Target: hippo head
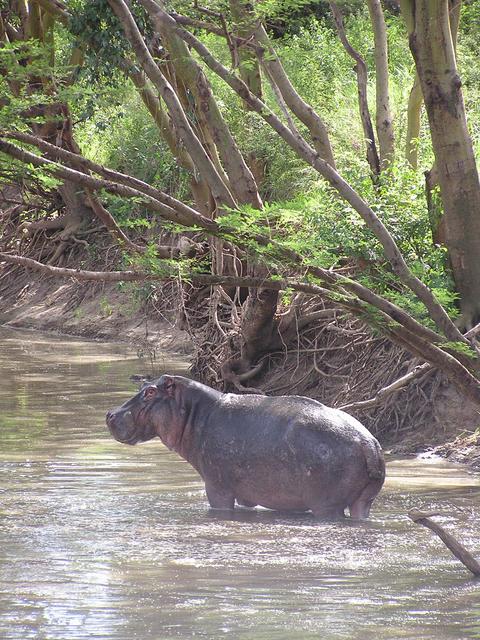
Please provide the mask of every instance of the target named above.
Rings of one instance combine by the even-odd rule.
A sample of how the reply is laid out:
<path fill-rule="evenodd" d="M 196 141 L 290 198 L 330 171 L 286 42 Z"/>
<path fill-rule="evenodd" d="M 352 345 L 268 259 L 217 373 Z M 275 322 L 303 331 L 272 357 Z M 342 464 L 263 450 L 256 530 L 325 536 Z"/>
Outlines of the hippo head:
<path fill-rule="evenodd" d="M 132 445 L 150 440 L 157 436 L 163 436 L 164 427 L 169 425 L 163 424 L 171 413 L 170 407 L 176 385 L 173 377 L 165 375 L 154 381 L 143 386 L 138 393 L 122 405 L 108 412 L 106 418 L 107 425 L 114 438 L 121 443 Z"/>

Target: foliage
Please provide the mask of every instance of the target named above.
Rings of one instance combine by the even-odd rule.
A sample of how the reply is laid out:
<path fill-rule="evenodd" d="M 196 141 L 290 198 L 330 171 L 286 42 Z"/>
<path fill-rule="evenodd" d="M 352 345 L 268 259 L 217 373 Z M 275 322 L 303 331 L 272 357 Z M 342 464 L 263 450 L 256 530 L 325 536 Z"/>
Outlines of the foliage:
<path fill-rule="evenodd" d="M 112 88 L 97 97 L 93 112 L 89 115 L 84 111 L 85 119 L 82 127 L 78 127 L 77 138 L 85 154 L 95 161 L 119 171 L 127 173 L 179 197 L 186 196 L 187 185 L 185 172 L 180 168 L 170 153 L 157 128 L 136 92 L 129 86 Z"/>
<path fill-rule="evenodd" d="M 54 97 L 69 104 L 76 123 L 76 138 L 86 156 L 114 169 L 131 174 L 183 200 L 189 199 L 188 176 L 177 164 L 132 85 L 126 82 L 119 67 L 130 51 L 118 21 L 106 0 L 71 0 L 71 37 L 60 27 L 56 30 L 63 62 L 52 67 L 49 47 L 29 40 L 0 47 L 0 66 L 9 73 L 0 75 L 0 99 L 6 106 L 0 112 L 0 127 L 25 128 L 25 113 L 38 104 L 47 104 L 54 99 L 48 83 L 30 84 L 35 75 L 50 79 L 56 88 Z M 455 296 L 444 249 L 433 245 L 427 212 L 422 173 L 411 170 L 397 155 L 397 160 L 375 185 L 370 178 L 365 157 L 363 133 L 359 122 L 356 78 L 352 63 L 333 30 L 326 2 L 302 0 L 261 0 L 254 7 L 282 36 L 275 44 L 286 71 L 300 95 L 325 117 L 340 171 L 385 223 L 414 273 L 430 286 L 452 316 L 457 313 Z M 426 323 L 425 309 L 399 283 L 386 262 L 382 248 L 357 213 L 292 152 L 256 113 L 243 111 L 241 102 L 217 76 L 207 72 L 220 108 L 244 156 L 265 161 L 266 174 L 260 190 L 266 203 L 262 212 L 246 206 L 221 218 L 219 224 L 233 228 L 235 236 L 248 240 L 252 252 L 262 256 L 270 268 L 280 273 L 286 268 L 273 246 L 264 247 L 252 240 L 252 234 L 265 232 L 265 222 L 276 242 L 303 255 L 305 266 L 342 267 L 357 272 L 362 282 L 399 304 Z M 480 85 L 478 32 L 479 2 L 465 2 L 458 52 L 472 136 L 480 151 Z M 404 145 L 406 103 L 414 74 L 406 33 L 401 19 L 392 13 L 387 15 L 390 53 L 391 91 L 394 100 L 397 150 Z M 364 58 L 370 70 L 370 99 L 373 112 L 373 35 L 364 2 L 342 3 L 349 40 Z M 121 227 L 148 232 L 155 222 L 141 200 L 132 202 L 104 193 L 102 199 Z M 204 267 L 203 263 L 158 261 L 153 242 L 143 257 L 134 263 L 157 273 L 182 274 Z M 64 87 L 62 81 L 69 73 L 67 53 L 81 36 L 87 59 L 73 87 Z M 231 64 L 230 53 L 222 37 L 200 33 L 203 42 L 226 65 Z M 431 167 L 433 159 L 425 117 L 420 138 L 421 171 Z M 151 27 L 139 2 L 129 3 L 142 32 L 152 41 Z M 279 116 L 283 117 L 272 90 L 264 81 L 264 99 Z M 45 188 L 50 189 L 56 184 L 39 172 Z M 5 78 L 20 84 L 17 96 Z M 211 3 L 211 8 L 225 10 L 225 2 Z M 185 3 L 185 11 L 191 11 L 190 3 Z M 28 123 L 36 121 L 34 112 Z"/>
<path fill-rule="evenodd" d="M 260 0 L 255 6 L 255 10 L 258 16 L 267 22 L 269 32 L 277 38 L 289 35 L 299 34 L 313 19 L 317 21 L 322 19 L 331 22 L 331 14 L 328 0 L 275 0 Z M 363 5 L 362 0 L 339 0 L 337 3 L 346 15 L 355 14 L 360 11 Z"/>
<path fill-rule="evenodd" d="M 50 104 L 52 99 L 43 83 L 33 80 L 39 77 L 44 77 L 53 80 L 49 48 L 32 39 L 20 42 L 6 43 L 0 47 L 0 69 L 5 70 L 0 76 L 0 123 L 0 128 L 13 127 L 24 127 L 26 116 L 31 123 L 43 121 L 36 108 L 38 104 Z"/>
<path fill-rule="evenodd" d="M 113 82 L 118 81 L 117 67 L 130 53 L 130 47 L 124 36 L 118 19 L 111 9 L 107 0 L 70 0 L 69 9 L 72 15 L 71 22 L 71 32 L 81 39 L 83 46 L 88 45 L 85 49 L 86 58 L 83 73 L 92 81 Z M 150 24 L 145 12 L 139 3 L 134 0 L 129 5 L 139 27 L 149 38 L 152 34 Z"/>

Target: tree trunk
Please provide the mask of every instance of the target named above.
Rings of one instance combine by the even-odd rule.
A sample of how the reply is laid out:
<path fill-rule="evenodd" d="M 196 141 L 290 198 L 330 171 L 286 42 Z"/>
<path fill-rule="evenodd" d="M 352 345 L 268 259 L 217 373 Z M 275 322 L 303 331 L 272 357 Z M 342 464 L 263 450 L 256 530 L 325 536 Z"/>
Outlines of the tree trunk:
<path fill-rule="evenodd" d="M 257 59 L 253 50 L 244 44 L 240 44 L 234 47 L 234 51 L 238 59 L 233 61 L 239 68 L 240 76 L 251 92 L 262 100 L 262 83 L 260 69 Z M 243 0 L 229 0 L 229 4 L 230 10 L 234 23 L 235 34 L 241 39 L 247 41 L 252 37 L 256 28 L 256 19 L 251 9 L 251 4 Z M 250 110 L 249 105 L 245 103 L 245 109 Z"/>
<path fill-rule="evenodd" d="M 454 46 L 450 24 L 448 0 L 402 0 L 402 10 L 409 13 L 414 28 L 410 32 L 410 45 L 421 84 L 428 116 L 445 218 L 445 239 L 448 249 L 457 290 L 459 292 L 463 326 L 469 328 L 480 321 L 480 231 L 480 182 L 471 139 L 468 131 L 460 79 L 457 71 Z"/>
<path fill-rule="evenodd" d="M 407 111 L 407 129 L 405 149 L 405 156 L 407 161 L 413 169 L 417 170 L 418 164 L 418 140 L 420 135 L 421 117 L 421 110 L 423 102 L 423 96 L 419 79 L 417 73 L 409 95 Z"/>
<path fill-rule="evenodd" d="M 421 119 L 421 110 L 423 102 L 423 95 L 418 73 L 416 73 L 413 85 L 409 95 L 407 111 L 407 128 L 405 152 L 405 156 L 407 161 L 413 169 L 417 169 L 418 165 L 418 140 L 420 135 Z M 451 34 L 454 48 L 456 53 L 456 48 L 461 6 L 461 0 L 449 0 L 450 26 Z M 409 33 L 413 32 L 414 28 L 414 22 L 413 15 L 410 11 L 405 11 L 404 16 Z M 433 183 L 430 177 L 427 189 L 432 188 Z M 430 173 L 435 173 L 435 167 L 431 168 Z"/>
<path fill-rule="evenodd" d="M 351 45 L 347 37 L 340 8 L 333 2 L 329 2 L 339 38 L 346 51 L 352 58 L 355 62 L 355 70 L 357 78 L 357 85 L 360 115 L 367 151 L 367 159 L 371 172 L 372 176 L 378 176 L 380 172 L 380 161 L 377 150 L 374 131 L 369 110 L 367 93 L 368 79 L 368 73 L 366 63 L 362 57 Z"/>
<path fill-rule="evenodd" d="M 395 140 L 393 126 L 393 118 L 390 106 L 388 61 L 388 53 L 387 30 L 380 0 L 368 0 L 368 6 L 374 34 L 376 79 L 376 127 L 379 146 L 381 168 L 383 169 L 393 161 Z"/>

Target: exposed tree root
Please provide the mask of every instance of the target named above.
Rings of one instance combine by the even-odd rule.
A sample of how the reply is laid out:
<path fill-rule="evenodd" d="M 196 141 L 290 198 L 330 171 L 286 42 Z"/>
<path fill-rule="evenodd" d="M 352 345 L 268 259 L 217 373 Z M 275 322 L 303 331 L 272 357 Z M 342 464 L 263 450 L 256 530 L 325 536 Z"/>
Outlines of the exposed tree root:
<path fill-rule="evenodd" d="M 48 236 L 44 236 L 48 241 L 53 251 L 52 255 L 48 260 L 48 264 L 53 265 L 58 264 L 62 264 L 64 255 L 71 242 L 82 242 L 75 234 L 81 231 L 84 224 L 83 218 L 73 213 L 69 213 L 53 218 L 49 218 L 31 222 L 26 222 L 21 225 L 21 230 L 30 238 L 41 232 L 51 232 Z"/>
<path fill-rule="evenodd" d="M 347 316 L 344 311 L 303 296 L 279 318 L 277 346 L 266 352 L 247 370 L 235 370 L 225 377 L 225 364 L 240 359 L 241 331 L 238 307 L 229 303 L 224 297 L 218 305 L 217 323 L 208 322 L 205 307 L 184 307 L 182 311 L 185 318 L 184 327 L 189 330 L 195 349 L 192 371 L 195 377 L 213 386 L 242 392 L 274 394 L 294 394 L 310 396 L 330 405 L 350 411 L 376 435 L 393 443 L 416 431 L 425 433 L 425 440 L 439 428 L 434 407 L 437 394 L 445 381 L 435 370 L 385 339 L 373 335 L 370 329 L 359 321 Z"/>

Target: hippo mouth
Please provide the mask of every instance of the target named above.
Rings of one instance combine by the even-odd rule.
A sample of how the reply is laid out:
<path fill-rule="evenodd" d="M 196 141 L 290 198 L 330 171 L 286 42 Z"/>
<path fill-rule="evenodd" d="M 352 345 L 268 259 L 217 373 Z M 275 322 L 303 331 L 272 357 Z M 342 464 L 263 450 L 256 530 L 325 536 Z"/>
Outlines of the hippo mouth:
<path fill-rule="evenodd" d="M 119 437 L 114 434 L 112 434 L 118 442 L 123 443 L 121 444 L 133 445 L 137 444 L 141 439 L 135 434 L 128 438 L 123 438 Z"/>
<path fill-rule="evenodd" d="M 139 431 L 134 422 L 132 412 L 128 411 L 120 417 L 120 421 L 116 415 L 110 412 L 107 414 L 106 421 L 107 425 L 112 436 L 120 443 L 130 445 L 134 445 L 142 440 Z"/>

